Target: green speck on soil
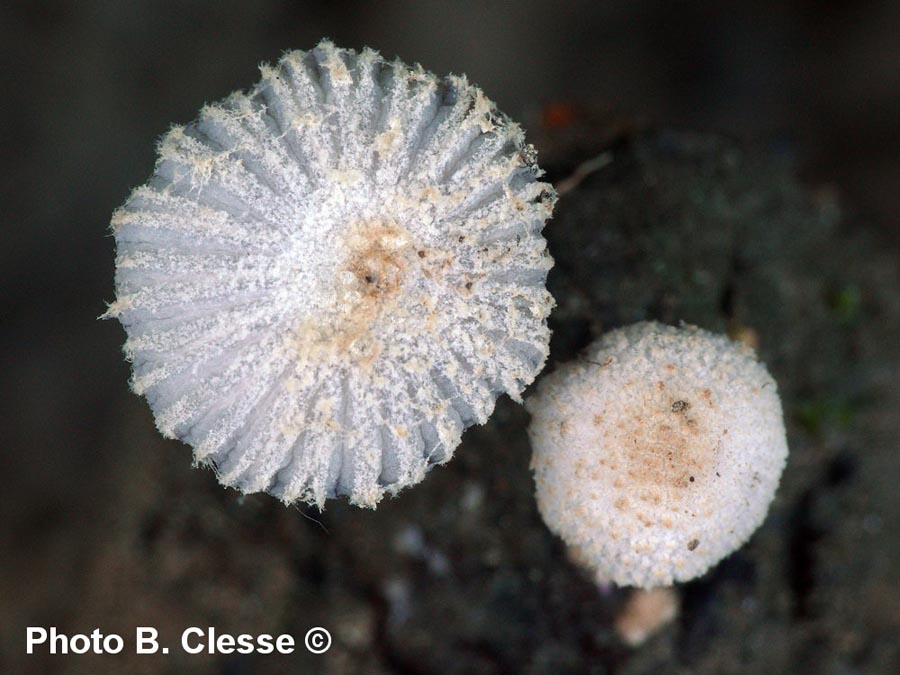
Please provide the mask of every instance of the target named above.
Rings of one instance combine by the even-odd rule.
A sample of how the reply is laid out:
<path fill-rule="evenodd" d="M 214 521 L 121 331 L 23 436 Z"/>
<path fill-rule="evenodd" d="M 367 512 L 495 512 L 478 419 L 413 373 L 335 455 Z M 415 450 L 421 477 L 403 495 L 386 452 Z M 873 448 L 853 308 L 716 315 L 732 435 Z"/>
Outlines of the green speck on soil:
<path fill-rule="evenodd" d="M 830 430 L 845 431 L 851 429 L 858 410 L 858 405 L 850 400 L 834 398 L 824 398 L 802 402 L 798 405 L 795 414 L 795 419 L 806 431 L 813 435 L 818 436 Z"/>
<path fill-rule="evenodd" d="M 856 324 L 860 318 L 862 313 L 862 294 L 858 285 L 854 284 L 848 284 L 838 289 L 831 293 L 828 302 L 831 309 L 836 320 L 840 325 L 849 326 Z"/>

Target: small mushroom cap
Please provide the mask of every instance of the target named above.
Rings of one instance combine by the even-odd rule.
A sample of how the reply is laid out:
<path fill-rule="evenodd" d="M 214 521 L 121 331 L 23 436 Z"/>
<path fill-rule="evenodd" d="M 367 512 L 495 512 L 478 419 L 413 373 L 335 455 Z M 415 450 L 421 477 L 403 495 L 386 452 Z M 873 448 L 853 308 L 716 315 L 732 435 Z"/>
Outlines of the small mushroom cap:
<path fill-rule="evenodd" d="M 574 557 L 595 572 L 598 581 L 652 588 L 694 578 L 742 545 L 763 521 L 786 462 L 787 448 L 781 405 L 775 382 L 750 348 L 692 326 L 680 328 L 644 322 L 608 333 L 588 348 L 585 358 L 565 365 L 546 377 L 526 405 L 533 417 L 530 427 L 538 505 L 546 524 L 571 547 Z"/>
<path fill-rule="evenodd" d="M 107 315 L 119 317 L 128 335 L 124 352 L 133 365 L 132 388 L 147 398 L 161 433 L 192 445 L 196 463 L 213 466 L 221 482 L 247 493 L 266 491 L 288 503 L 303 501 L 323 507 L 326 499 L 341 496 L 366 508 L 422 480 L 432 466 L 448 462 L 468 425 L 485 422 L 502 392 L 517 399 L 543 366 L 550 339 L 546 319 L 554 303 L 544 284 L 552 263 L 541 231 L 556 199 L 519 127 L 463 76 L 440 77 L 369 50 L 354 52 L 324 41 L 311 51 L 289 51 L 275 66 L 262 66 L 262 79 L 250 89 L 204 107 L 192 123 L 172 128 L 161 140 L 155 172 L 112 216 L 117 248 L 116 298 Z"/>

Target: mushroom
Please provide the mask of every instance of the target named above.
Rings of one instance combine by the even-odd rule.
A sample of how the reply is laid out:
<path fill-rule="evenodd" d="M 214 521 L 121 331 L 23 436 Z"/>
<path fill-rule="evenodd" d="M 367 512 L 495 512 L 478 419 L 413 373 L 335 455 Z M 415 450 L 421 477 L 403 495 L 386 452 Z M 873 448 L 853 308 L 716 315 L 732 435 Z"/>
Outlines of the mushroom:
<path fill-rule="evenodd" d="M 289 503 L 299 500 L 323 506 L 326 499 L 345 494 L 354 505 L 367 506 L 421 480 L 431 466 L 449 461 L 465 427 L 485 422 L 501 392 L 516 398 L 543 367 L 550 339 L 546 319 L 554 302 L 544 286 L 551 263 L 541 231 L 556 200 L 519 128 L 463 76 L 439 77 L 366 49 L 359 53 L 322 41 L 313 51 L 290 51 L 274 66 L 263 65 L 259 84 L 202 109 L 194 122 L 173 128 L 161 139 L 155 172 L 112 216 L 117 247 L 116 298 L 106 315 L 118 317 L 128 333 L 124 352 L 133 365 L 132 389 L 147 398 L 161 433 L 193 445 L 195 462 L 212 466 L 221 482 L 245 492 L 266 491 Z"/>
<path fill-rule="evenodd" d="M 678 328 L 644 321 L 606 334 L 587 349 L 586 357 L 561 367 L 544 379 L 525 405 L 533 417 L 529 430 L 533 451 L 532 463 L 539 509 L 547 525 L 569 545 L 571 556 L 593 571 L 598 582 L 649 588 L 694 578 L 742 545 L 764 520 L 786 462 L 787 448 L 781 405 L 775 382 L 750 348 L 692 326 Z"/>

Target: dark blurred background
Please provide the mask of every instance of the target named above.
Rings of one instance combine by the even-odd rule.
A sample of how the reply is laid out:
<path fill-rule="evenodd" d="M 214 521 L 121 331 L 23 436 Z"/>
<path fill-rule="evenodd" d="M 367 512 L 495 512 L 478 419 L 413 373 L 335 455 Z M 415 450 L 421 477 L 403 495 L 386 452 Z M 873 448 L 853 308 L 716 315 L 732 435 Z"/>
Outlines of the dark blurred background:
<path fill-rule="evenodd" d="M 125 336 L 117 323 L 96 321 L 113 295 L 114 243 L 107 233 L 110 212 L 153 170 L 155 140 L 174 122 L 189 122 L 201 105 L 256 82 L 258 62 L 276 60 L 285 49 L 308 49 L 325 35 L 346 48 L 368 46 L 439 73 L 464 72 L 536 138 L 549 109 L 591 109 L 652 126 L 713 131 L 793 157 L 802 181 L 835 192 L 857 227 L 868 228 L 888 249 L 900 244 L 900 3 L 880 0 L 692 2 L 536 1 L 292 2 L 287 0 L 154 2 L 149 0 L 9 1 L 0 2 L 0 87 L 0 153 L 5 168 L 0 193 L 3 220 L 0 271 L 0 415 L 3 423 L 0 609 L 0 658 L 19 665 L 25 622 L 63 623 L 94 596 L 93 581 L 116 569 L 115 556 L 98 562 L 90 553 L 109 515 L 110 491 L 120 489 L 122 466 L 132 466 L 145 453 L 161 453 L 188 473 L 189 449 L 157 438 L 149 411 L 127 388 L 128 368 L 119 351 Z M 162 621 L 159 608 L 143 608 L 145 622 Z M 209 471 L 184 480 L 215 483 Z M 140 484 L 144 500 L 157 486 Z M 87 632 L 95 626 L 79 623 L 71 628 Z M 197 618 L 185 607 L 184 622 Z"/>

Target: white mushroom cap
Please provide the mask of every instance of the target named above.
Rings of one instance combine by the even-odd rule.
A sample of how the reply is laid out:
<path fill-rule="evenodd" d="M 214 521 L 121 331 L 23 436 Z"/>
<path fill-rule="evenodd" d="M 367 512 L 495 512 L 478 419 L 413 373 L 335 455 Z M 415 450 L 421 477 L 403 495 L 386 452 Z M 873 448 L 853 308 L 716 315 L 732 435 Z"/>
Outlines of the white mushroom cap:
<path fill-rule="evenodd" d="M 133 390 L 147 397 L 161 433 L 192 445 L 196 462 L 213 466 L 221 482 L 245 492 L 267 491 L 287 503 L 299 500 L 322 506 L 327 498 L 346 495 L 352 503 L 367 507 L 421 480 L 431 466 L 449 461 L 466 427 L 485 422 L 502 392 L 516 398 L 542 368 L 550 342 L 546 319 L 554 303 L 544 284 L 552 263 L 541 231 L 556 199 L 520 129 L 463 76 L 440 77 L 366 49 L 358 53 L 323 41 L 313 51 L 290 51 L 274 66 L 263 66 L 259 84 L 203 108 L 194 122 L 171 129 L 161 141 L 154 176 L 134 192 L 111 219 L 117 245 L 116 299 L 107 315 L 119 317 L 128 334 L 124 353 L 133 364 Z"/>
<path fill-rule="evenodd" d="M 744 543 L 764 519 L 786 462 L 787 446 L 780 402 L 775 382 L 749 348 L 689 325 L 681 329 L 646 321 L 608 333 L 590 347 L 583 359 L 564 365 L 545 378 L 526 404 L 533 417 L 530 427 L 538 505 L 546 524 L 572 548 L 573 557 L 595 571 L 598 581 L 649 588 L 695 578 Z"/>

